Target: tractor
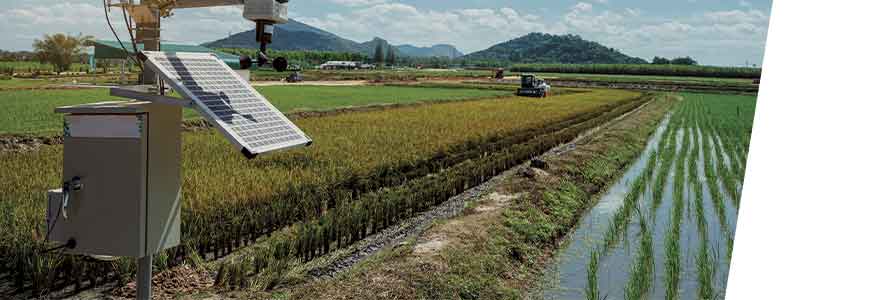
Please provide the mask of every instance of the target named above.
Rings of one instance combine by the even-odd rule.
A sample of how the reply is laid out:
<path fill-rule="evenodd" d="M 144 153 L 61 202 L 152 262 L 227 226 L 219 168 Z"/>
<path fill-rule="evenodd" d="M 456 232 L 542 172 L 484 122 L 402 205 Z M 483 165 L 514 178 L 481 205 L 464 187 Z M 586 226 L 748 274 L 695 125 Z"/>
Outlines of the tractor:
<path fill-rule="evenodd" d="M 523 74 L 521 77 L 521 87 L 517 90 L 516 95 L 521 96 L 530 97 L 534 97 L 543 98 L 548 96 L 550 90 L 550 86 L 544 80 L 538 79 L 535 75 L 531 74 Z"/>
<path fill-rule="evenodd" d="M 295 64 L 291 70 L 290 69 L 291 73 L 287 76 L 286 81 L 292 83 L 302 82 L 303 81 L 302 70 L 300 66 L 296 65 Z"/>

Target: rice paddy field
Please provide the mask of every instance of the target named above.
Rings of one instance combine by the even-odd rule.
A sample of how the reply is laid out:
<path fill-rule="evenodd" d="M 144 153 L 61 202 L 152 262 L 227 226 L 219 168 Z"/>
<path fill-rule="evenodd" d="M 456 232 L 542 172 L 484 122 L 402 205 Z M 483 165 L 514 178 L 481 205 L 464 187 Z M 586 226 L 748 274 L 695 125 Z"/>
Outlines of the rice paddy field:
<path fill-rule="evenodd" d="M 430 207 L 513 166 L 645 103 L 651 95 L 621 90 L 575 90 L 545 99 L 506 97 L 502 89 L 465 90 L 456 88 L 412 87 L 310 87 L 276 88 L 262 87 L 263 94 L 283 110 L 314 109 L 351 105 L 487 98 L 482 100 L 441 102 L 435 104 L 304 118 L 295 122 L 315 140 L 314 146 L 264 156 L 252 161 L 245 160 L 214 130 L 194 131 L 183 133 L 183 174 L 182 245 L 159 254 L 155 266 L 157 272 L 184 262 L 210 260 L 226 256 L 270 233 L 279 233 L 276 242 L 234 263 L 233 275 L 254 276 L 265 268 L 283 266 L 277 262 L 308 261 L 327 254 Z M 130 259 L 104 262 L 43 251 L 53 245 L 44 242 L 45 192 L 60 185 L 63 145 L 54 145 L 21 152 L 0 152 L 0 169 L 16 171 L 0 173 L 0 227 L 0 265 L 0 293 L 31 293 L 34 297 L 53 290 L 71 286 L 78 290 L 105 284 L 126 284 L 136 268 Z M 3 132 L 43 133 L 56 131 L 60 117 L 35 117 L 59 104 L 93 101 L 106 90 L 76 90 L 66 94 L 41 94 L 35 91 L 3 94 L 4 119 L 20 118 L 0 126 Z M 269 283 L 287 279 L 267 278 Z"/>
<path fill-rule="evenodd" d="M 507 96 L 512 93 L 507 90 L 432 87 L 374 86 L 343 87 L 339 86 L 265 86 L 256 88 L 280 110 L 288 113 L 300 111 L 322 111 L 336 108 L 388 104 L 403 104 L 424 102 L 478 99 Z M 0 112 L 0 134 L 19 134 L 56 135 L 61 131 L 62 117 L 54 112 L 54 107 L 104 101 L 121 100 L 110 96 L 108 89 L 98 88 L 68 90 L 60 89 L 0 91 L 0 104 L 3 108 Z M 197 112 L 190 110 L 185 110 L 185 118 L 190 119 L 198 118 Z"/>
<path fill-rule="evenodd" d="M 718 86 L 753 86 L 753 78 L 737 78 L 708 76 L 704 77 L 688 76 L 682 76 L 678 74 L 645 74 L 637 75 L 615 74 L 605 74 L 590 72 L 578 72 L 564 73 L 546 69 L 522 71 L 518 69 L 514 71 L 507 71 L 504 76 L 519 76 L 525 73 L 531 73 L 547 78 L 562 80 L 577 80 L 607 83 L 647 83 L 670 84 L 688 84 Z M 401 70 L 379 71 L 342 71 L 312 70 L 303 72 L 306 80 L 398 80 L 411 81 L 433 79 L 448 79 L 452 78 L 473 79 L 485 79 L 493 77 L 493 71 L 483 70 L 443 69 L 445 70 Z M 285 78 L 286 74 L 262 70 L 257 70 L 253 74 L 255 80 L 279 80 Z"/>
<path fill-rule="evenodd" d="M 692 94 L 682 94 L 683 99 L 650 139 L 644 152 L 581 220 L 546 281 L 542 294 L 547 299 L 724 299 L 742 185 L 755 107 L 755 96 Z"/>

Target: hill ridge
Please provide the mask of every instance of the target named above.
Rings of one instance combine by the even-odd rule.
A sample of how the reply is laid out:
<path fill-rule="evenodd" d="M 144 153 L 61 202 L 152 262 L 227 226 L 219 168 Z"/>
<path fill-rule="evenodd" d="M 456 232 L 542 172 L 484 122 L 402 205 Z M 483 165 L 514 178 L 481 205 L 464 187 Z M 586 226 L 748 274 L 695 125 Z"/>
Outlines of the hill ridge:
<path fill-rule="evenodd" d="M 440 44 L 427 47 L 422 47 L 406 44 L 397 46 L 380 37 L 375 37 L 368 41 L 362 42 L 357 42 L 292 19 L 287 23 L 276 26 L 272 44 L 269 49 L 280 50 L 305 50 L 363 53 L 371 56 L 378 42 L 384 42 L 394 47 L 400 56 L 419 57 L 425 57 L 446 56 L 452 58 L 460 57 L 464 55 L 452 45 Z M 211 48 L 259 48 L 259 44 L 255 40 L 255 30 L 250 30 L 230 35 L 231 36 L 202 44 L 203 46 Z"/>
<path fill-rule="evenodd" d="M 557 35 L 534 32 L 525 35 L 464 56 L 465 59 L 475 61 L 509 61 L 513 63 L 555 63 L 578 64 L 647 64 L 647 60 L 629 56 L 613 48 L 605 46 L 597 42 L 586 40 L 578 35 L 571 34 Z"/>

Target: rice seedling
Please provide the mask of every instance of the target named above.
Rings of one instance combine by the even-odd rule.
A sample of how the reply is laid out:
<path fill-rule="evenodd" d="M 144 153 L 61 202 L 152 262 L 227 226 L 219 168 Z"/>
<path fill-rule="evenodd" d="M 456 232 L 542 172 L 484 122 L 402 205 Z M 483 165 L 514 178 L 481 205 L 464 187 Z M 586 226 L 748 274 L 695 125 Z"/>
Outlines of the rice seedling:
<path fill-rule="evenodd" d="M 673 109 L 662 139 L 652 146 L 654 153 L 636 179 L 632 182 L 622 204 L 609 219 L 600 246 L 587 266 L 586 289 L 587 300 L 614 290 L 602 290 L 599 275 L 605 271 L 601 261 L 617 259 L 622 256 L 610 256 L 610 249 L 623 240 L 627 243 L 633 240 L 639 243 L 638 251 L 634 252 L 628 273 L 615 280 L 626 280 L 622 291 L 626 299 L 640 299 L 654 297 L 650 293 L 661 288 L 661 298 L 676 299 L 687 297 L 702 299 L 715 299 L 723 296 L 717 286 L 722 264 L 728 261 L 733 247 L 733 233 L 728 222 L 735 210 L 726 210 L 726 194 L 731 197 L 730 186 L 738 186 L 743 177 L 741 173 L 743 154 L 748 148 L 748 137 L 752 119 L 744 115 L 737 117 L 734 107 L 750 106 L 755 103 L 741 96 L 729 96 L 684 94 L 684 99 Z M 663 230 L 664 242 L 659 248 L 647 249 L 651 226 L 668 226 Z M 713 245 L 710 221 L 716 219 L 724 238 L 715 240 L 727 243 L 723 249 Z M 654 217 L 660 205 L 669 205 L 668 225 L 658 225 Z M 657 261 L 648 259 L 648 253 L 663 252 L 660 282 L 654 278 Z M 628 236 L 625 224 L 633 219 L 640 223 L 638 236 Z M 683 290 L 686 280 L 698 288 L 690 291 Z M 671 181 L 673 193 L 665 194 L 665 188 Z M 649 216 L 640 212 L 640 208 L 649 208 Z M 741 121 L 741 125 L 721 124 Z M 688 231 L 684 224 L 693 224 Z"/>
<path fill-rule="evenodd" d="M 591 252 L 591 256 L 587 268 L 586 278 L 585 297 L 588 300 L 601 300 L 600 291 L 598 285 L 598 278 L 599 260 L 602 254 L 602 250 L 595 250 Z"/>
<path fill-rule="evenodd" d="M 677 156 L 675 165 L 676 171 L 673 188 L 672 199 L 672 210 L 670 216 L 670 226 L 667 233 L 666 240 L 666 259 L 665 263 L 666 273 L 665 283 L 666 289 L 666 299 L 670 300 L 678 298 L 680 278 L 682 272 L 680 259 L 681 251 L 680 239 L 682 230 L 683 216 L 684 206 L 683 191 L 685 187 L 685 162 L 687 157 L 689 137 L 689 134 L 683 134 L 681 141 L 682 147 Z"/>
<path fill-rule="evenodd" d="M 726 209 L 724 200 L 720 190 L 719 183 L 720 179 L 717 175 L 713 160 L 714 160 L 712 146 L 713 137 L 709 136 L 711 133 L 709 130 L 706 132 L 707 136 L 703 137 L 702 151 L 704 158 L 704 166 L 703 166 L 707 189 L 711 196 L 712 201 L 714 205 L 720 226 L 719 227 L 725 237 L 731 236 L 726 214 Z"/>
<path fill-rule="evenodd" d="M 655 274 L 654 270 L 655 266 L 653 255 L 653 243 L 651 230 L 642 212 L 638 209 L 637 211 L 640 228 L 639 236 L 641 241 L 640 248 L 631 267 L 629 278 L 624 289 L 624 299 L 634 300 L 646 298 L 651 289 Z"/>
<path fill-rule="evenodd" d="M 677 152 L 677 143 L 676 139 L 677 127 L 673 124 L 669 124 L 664 140 L 667 143 L 664 147 L 663 151 L 659 152 L 661 156 L 659 159 L 661 162 L 656 178 L 652 186 L 652 203 L 651 210 L 654 219 L 656 215 L 655 212 L 657 211 L 661 204 L 664 194 L 664 190 L 672 168 L 674 164 L 674 160 Z"/>
<path fill-rule="evenodd" d="M 696 220 L 695 221 L 700 242 L 695 259 L 696 266 L 698 287 L 697 294 L 698 299 L 712 299 L 714 292 L 713 279 L 715 275 L 714 261 L 709 256 L 709 237 L 707 233 L 707 222 L 703 203 L 704 199 L 703 194 L 703 187 L 698 172 L 699 167 L 698 163 L 703 145 L 703 136 L 698 126 L 693 131 L 695 135 L 695 140 L 698 141 L 698 145 L 692 149 L 689 161 L 689 175 L 693 197 L 695 201 L 694 210 Z"/>
<path fill-rule="evenodd" d="M 635 179 L 626 195 L 623 203 L 611 219 L 605 235 L 603 244 L 607 252 L 613 249 L 626 234 L 629 225 L 634 213 L 637 209 L 639 200 L 643 194 L 645 188 L 656 165 L 657 154 L 653 153 L 649 157 L 647 163 L 639 176 Z"/>

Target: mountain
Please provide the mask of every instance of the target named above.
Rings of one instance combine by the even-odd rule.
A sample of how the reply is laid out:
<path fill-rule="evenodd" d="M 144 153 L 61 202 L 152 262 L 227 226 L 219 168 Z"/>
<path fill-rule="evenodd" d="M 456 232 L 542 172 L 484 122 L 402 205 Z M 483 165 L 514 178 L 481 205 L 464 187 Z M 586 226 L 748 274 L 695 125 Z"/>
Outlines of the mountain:
<path fill-rule="evenodd" d="M 493 46 L 487 49 L 464 56 L 465 60 L 476 61 L 509 61 L 515 63 L 554 63 L 577 64 L 643 64 L 647 63 L 644 59 L 628 56 L 615 49 L 607 47 L 596 42 L 585 40 L 576 35 L 554 35 L 539 33 L 530 33 L 530 34 Z"/>
<path fill-rule="evenodd" d="M 289 23 L 277 25 L 274 30 L 273 42 L 269 47 L 270 49 L 281 50 L 312 50 L 346 52 L 364 52 L 362 46 L 354 41 L 342 38 L 334 34 L 325 31 L 290 19 Z M 204 44 L 202 45 L 211 48 L 259 48 L 259 44 L 256 40 L 256 36 L 255 29 L 235 34 L 226 38 Z"/>
<path fill-rule="evenodd" d="M 398 51 L 404 55 L 412 57 L 441 57 L 458 58 L 464 55 L 452 45 L 440 44 L 434 45 L 430 47 L 419 47 L 405 44 L 397 46 Z"/>
<path fill-rule="evenodd" d="M 390 44 L 385 40 L 377 37 L 370 41 L 359 43 L 326 31 L 291 19 L 288 23 L 276 25 L 273 39 L 273 43 L 269 45 L 269 49 L 280 50 L 309 50 L 362 53 L 368 55 L 372 55 L 378 43 Z M 430 47 L 419 47 L 408 45 L 397 46 L 399 56 L 425 57 L 432 56 L 446 56 L 457 57 L 463 55 L 451 45 L 437 45 Z M 259 48 L 254 29 L 232 35 L 226 38 L 202 44 L 210 48 Z"/>

